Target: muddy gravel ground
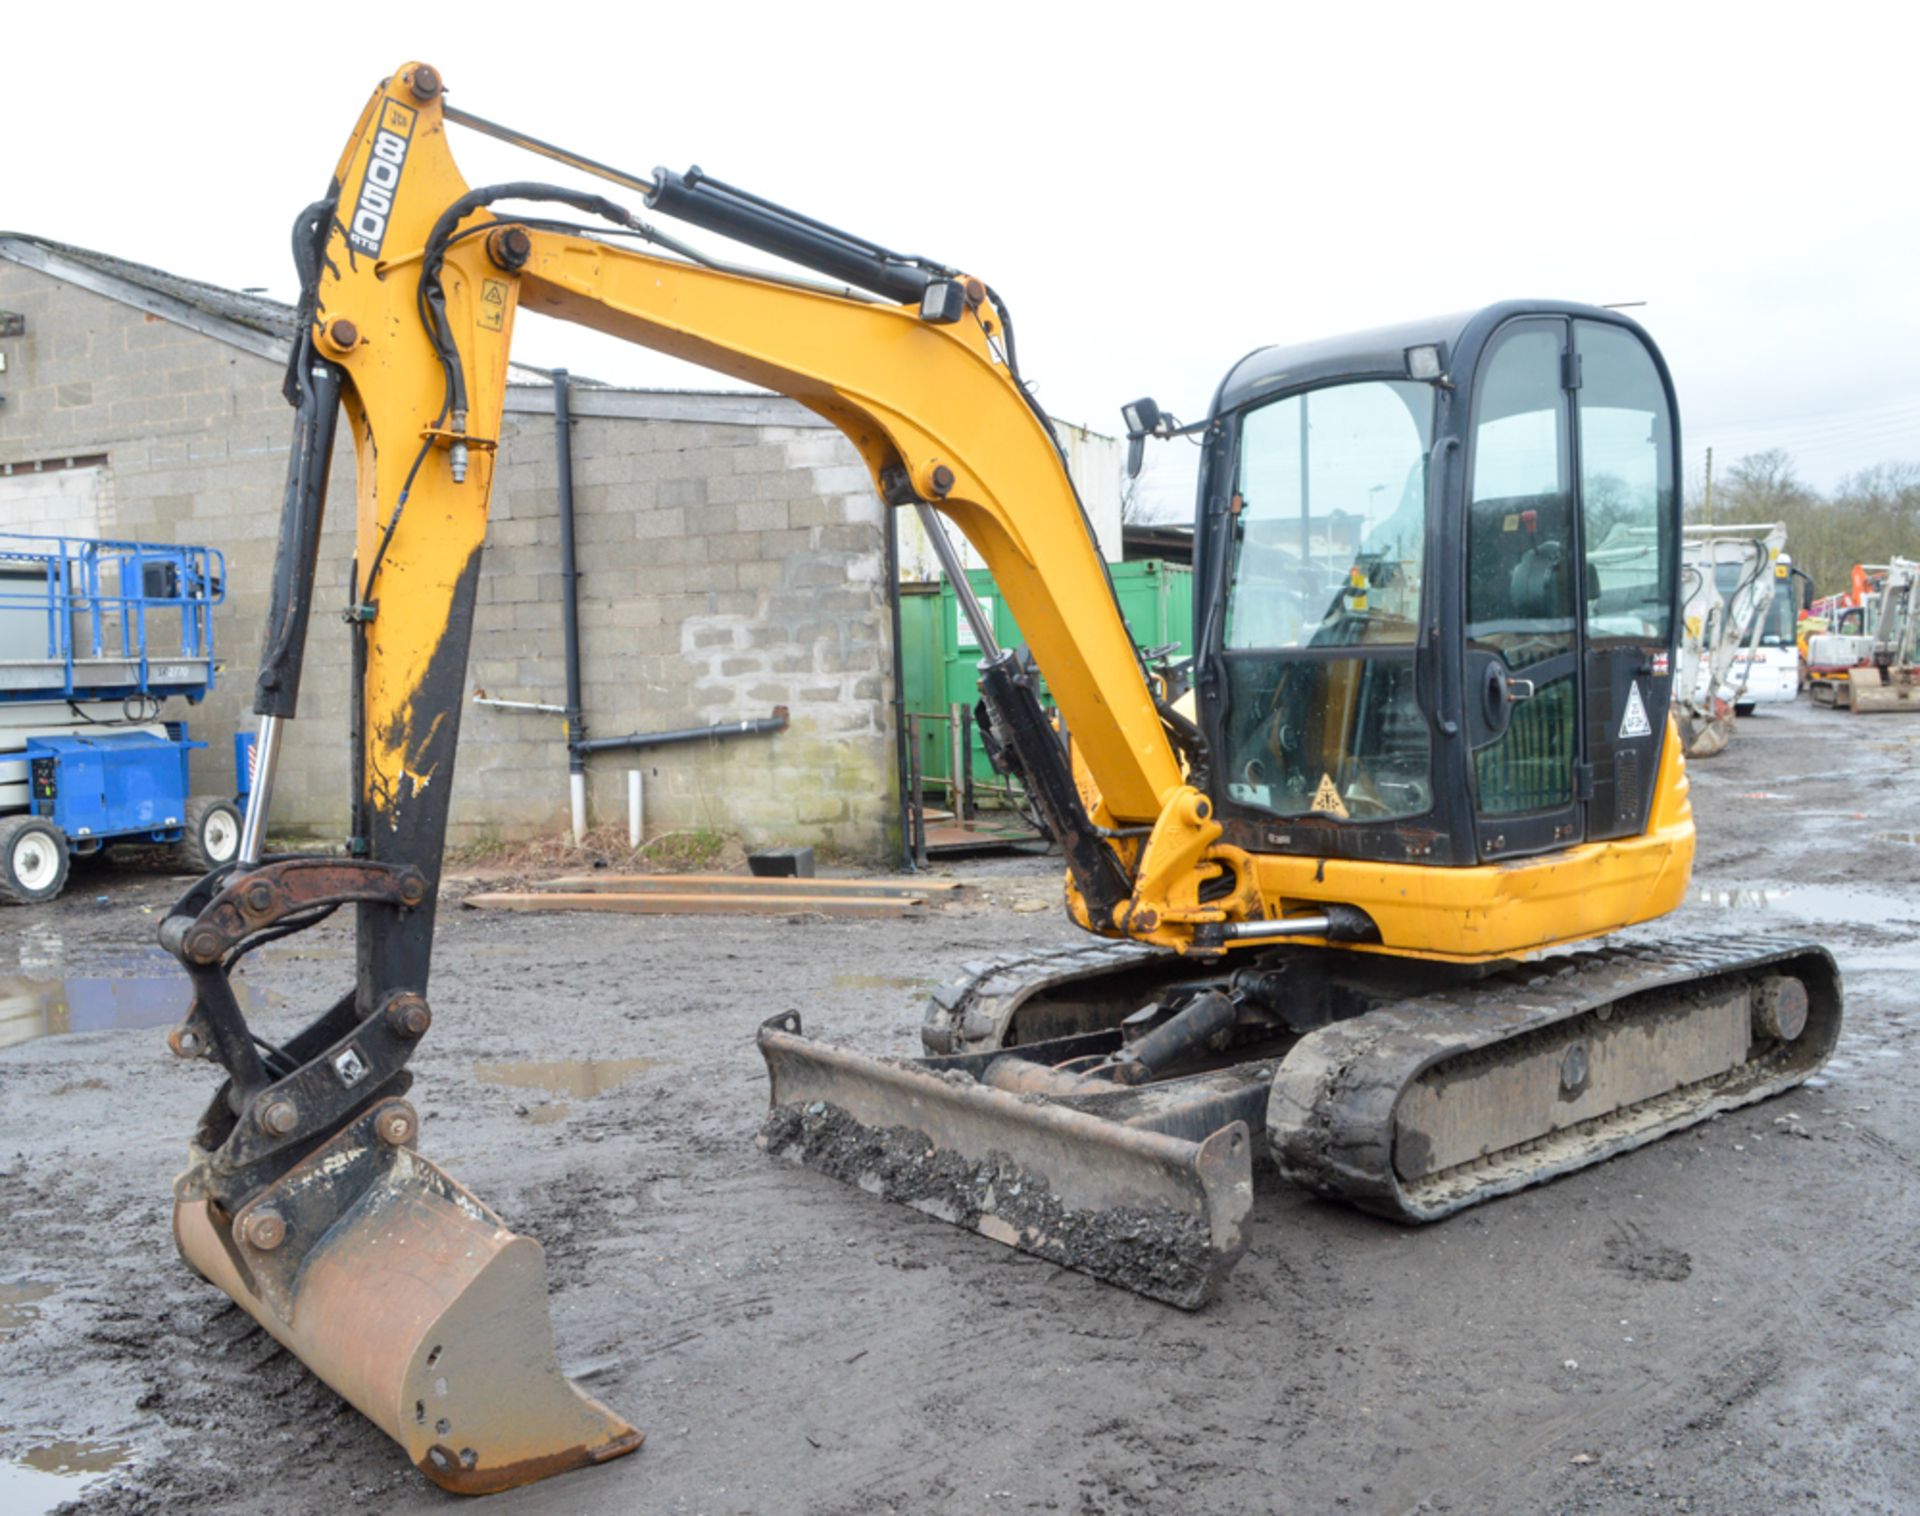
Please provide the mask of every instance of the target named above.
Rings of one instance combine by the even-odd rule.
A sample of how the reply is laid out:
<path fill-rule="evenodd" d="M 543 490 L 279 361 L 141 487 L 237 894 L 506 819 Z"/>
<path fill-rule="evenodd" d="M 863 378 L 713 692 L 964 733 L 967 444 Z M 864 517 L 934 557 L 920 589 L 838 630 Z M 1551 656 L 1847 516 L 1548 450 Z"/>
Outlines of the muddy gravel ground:
<path fill-rule="evenodd" d="M 968 901 L 911 922 L 502 917 L 446 906 L 434 979 L 435 1027 L 416 1063 L 424 1148 L 547 1248 L 562 1362 L 649 1434 L 643 1451 L 619 1463 L 489 1500 L 487 1512 L 1586 1512 L 1910 1511 L 1920 1507 L 1919 1112 L 1911 1074 L 1920 1040 L 1920 723 L 1797 707 L 1744 720 L 1728 753 L 1692 769 L 1702 839 L 1693 902 L 1654 933 L 1790 928 L 1832 947 L 1846 972 L 1849 1022 L 1830 1070 L 1809 1087 L 1539 1189 L 1415 1231 L 1315 1202 L 1263 1175 L 1248 1252 L 1216 1304 L 1193 1316 L 1155 1305 L 764 1157 L 752 1143 L 767 1095 L 753 1028 L 779 1010 L 865 1051 L 913 1054 L 925 989 L 987 953 L 1063 941 L 1055 861 L 1014 859 L 957 866 L 982 885 Z M 152 1025 L 48 1035 L 0 1050 L 0 1510 L 406 1512 L 452 1509 L 385 1439 L 178 1261 L 168 1234 L 169 1188 L 213 1071 L 171 1059 Z M 49 909 L 0 911 L 0 971 L 17 1006 L 68 986 L 53 1026 L 153 1021 L 170 964 L 148 943 L 177 879 L 98 869 Z M 331 926 L 262 952 L 246 976 L 270 1034 L 288 1032 L 347 982 L 346 937 Z"/>

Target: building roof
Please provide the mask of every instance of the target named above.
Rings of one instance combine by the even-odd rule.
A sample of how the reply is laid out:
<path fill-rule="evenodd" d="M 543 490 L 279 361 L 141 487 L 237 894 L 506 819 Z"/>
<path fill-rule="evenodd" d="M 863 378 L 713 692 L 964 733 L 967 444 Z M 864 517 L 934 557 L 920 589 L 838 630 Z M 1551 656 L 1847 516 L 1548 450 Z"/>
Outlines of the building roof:
<path fill-rule="evenodd" d="M 93 250 L 23 233 L 0 232 L 0 257 L 184 325 L 276 361 L 284 361 L 295 333 L 295 307 L 255 294 L 238 292 Z"/>
<path fill-rule="evenodd" d="M 178 323 L 281 364 L 287 360 L 296 331 L 297 307 L 256 293 L 228 289 L 101 252 L 24 233 L 0 232 L 0 257 Z M 548 370 L 510 362 L 509 377 L 513 384 L 550 383 Z M 575 375 L 575 384 L 593 387 L 598 381 Z"/>

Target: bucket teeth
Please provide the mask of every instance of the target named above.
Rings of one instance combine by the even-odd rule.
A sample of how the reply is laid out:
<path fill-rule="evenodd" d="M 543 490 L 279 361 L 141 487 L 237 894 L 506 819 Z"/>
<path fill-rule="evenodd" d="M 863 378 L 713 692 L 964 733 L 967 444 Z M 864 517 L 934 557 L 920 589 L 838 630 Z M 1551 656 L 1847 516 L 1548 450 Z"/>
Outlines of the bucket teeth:
<path fill-rule="evenodd" d="M 192 1169 L 177 1189 L 174 1231 L 182 1256 L 387 1435 L 439 1486 L 458 1493 L 491 1493 L 620 1456 L 640 1446 L 642 1434 L 564 1377 L 557 1362 L 548 1315 L 544 1253 L 536 1241 L 510 1231 L 488 1207 L 408 1144 L 381 1141 L 379 1117 L 403 1101 L 378 1104 L 227 1219 L 197 1190 Z"/>

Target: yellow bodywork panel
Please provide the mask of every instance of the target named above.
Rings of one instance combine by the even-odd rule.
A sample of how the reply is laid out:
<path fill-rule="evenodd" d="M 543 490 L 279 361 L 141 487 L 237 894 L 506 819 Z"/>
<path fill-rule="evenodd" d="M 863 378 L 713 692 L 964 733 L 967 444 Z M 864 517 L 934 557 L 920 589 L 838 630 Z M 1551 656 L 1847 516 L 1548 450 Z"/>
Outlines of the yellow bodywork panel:
<path fill-rule="evenodd" d="M 1380 944 L 1344 944 L 1358 950 L 1457 962 L 1489 961 L 1574 943 L 1668 914 L 1682 903 L 1690 880 L 1695 839 L 1685 762 L 1676 730 L 1669 721 L 1648 833 L 1637 837 L 1582 845 L 1542 856 L 1473 867 L 1453 868 L 1241 853 L 1236 860 L 1253 872 L 1270 916 L 1301 912 L 1329 902 L 1363 909 L 1379 928 Z"/>

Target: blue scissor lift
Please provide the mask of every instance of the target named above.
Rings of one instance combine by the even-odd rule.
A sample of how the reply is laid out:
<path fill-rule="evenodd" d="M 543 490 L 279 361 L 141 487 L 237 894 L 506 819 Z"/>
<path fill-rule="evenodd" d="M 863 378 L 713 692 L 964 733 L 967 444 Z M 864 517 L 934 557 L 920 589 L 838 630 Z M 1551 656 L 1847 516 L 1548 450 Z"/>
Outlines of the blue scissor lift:
<path fill-rule="evenodd" d="M 114 842 L 173 845 L 186 868 L 201 874 L 238 854 L 242 802 L 228 796 L 193 796 L 189 790 L 189 754 L 207 744 L 190 739 L 184 722 L 163 719 L 166 701 L 203 699 L 215 680 L 213 609 L 224 597 L 224 559 L 217 550 L 197 546 L 0 533 L 0 900 L 49 900 L 65 887 L 70 857 L 89 855 Z M 236 742 L 237 789 L 245 795 L 248 740 Z"/>

